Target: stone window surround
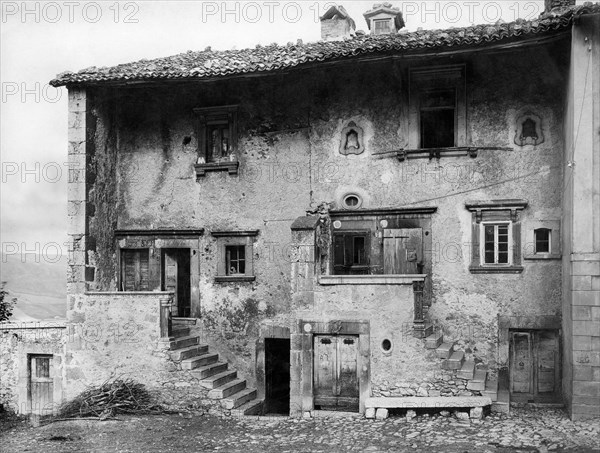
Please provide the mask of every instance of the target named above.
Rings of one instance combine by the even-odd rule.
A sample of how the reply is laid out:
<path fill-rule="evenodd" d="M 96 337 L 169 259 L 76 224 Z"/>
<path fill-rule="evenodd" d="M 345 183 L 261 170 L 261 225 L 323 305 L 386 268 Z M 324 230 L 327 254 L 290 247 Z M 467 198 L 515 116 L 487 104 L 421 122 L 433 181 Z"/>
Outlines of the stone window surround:
<path fill-rule="evenodd" d="M 205 163 L 195 163 L 194 167 L 196 172 L 197 179 L 204 177 L 206 172 L 215 171 L 227 171 L 229 175 L 234 175 L 238 174 L 239 165 L 238 156 L 238 104 L 234 105 L 228 105 L 209 107 L 194 108 L 193 111 L 196 118 L 197 146 L 197 154 L 199 158 L 204 158 Z M 230 146 L 231 148 L 230 155 L 233 159 L 228 161 L 210 162 L 207 161 L 208 150 L 207 133 L 207 126 L 210 121 L 218 120 L 222 120 L 226 118 L 229 124 Z"/>
<path fill-rule="evenodd" d="M 561 249 L 560 227 L 561 221 L 559 220 L 536 220 L 526 222 L 525 242 L 523 250 L 523 260 L 557 260 L 562 258 Z M 535 253 L 535 230 L 536 230 L 541 228 L 545 228 L 550 230 L 550 253 Z"/>
<path fill-rule="evenodd" d="M 161 276 L 160 252 L 162 248 L 190 248 L 190 278 L 191 318 L 200 317 L 201 305 L 199 288 L 200 272 L 200 238 L 204 233 L 204 229 L 187 230 L 169 229 L 141 230 L 130 230 L 122 229 L 115 231 L 117 258 L 117 288 L 120 288 L 121 280 L 121 249 L 149 248 L 150 252 L 149 273 L 150 282 L 159 285 L 152 290 L 160 290 L 162 281 Z"/>
<path fill-rule="evenodd" d="M 466 209 L 472 213 L 472 251 L 471 264 L 469 267 L 470 273 L 520 273 L 524 270 L 521 264 L 521 241 L 520 224 L 518 211 L 525 209 L 529 203 L 525 200 L 513 199 L 502 199 L 503 200 L 467 201 L 465 204 Z M 482 264 L 482 230 L 481 225 L 485 223 L 505 223 L 510 221 L 512 246 L 509 250 L 513 250 L 508 265 L 490 264 Z"/>
<path fill-rule="evenodd" d="M 215 277 L 215 282 L 250 282 L 255 280 L 253 257 L 253 245 L 254 239 L 258 234 L 260 230 L 246 230 L 242 231 L 212 231 L 211 235 L 217 239 L 217 274 Z M 245 246 L 245 275 L 226 275 L 225 262 L 226 253 L 225 248 L 229 245 L 241 245 Z"/>
<path fill-rule="evenodd" d="M 408 148 L 414 150 L 421 149 L 420 106 L 420 92 L 428 89 L 435 83 L 435 88 L 443 88 L 456 89 L 455 130 L 455 146 L 446 149 L 453 150 L 467 145 L 466 104 L 466 64 L 453 65 L 434 67 L 413 68 L 409 70 L 409 119 Z"/>

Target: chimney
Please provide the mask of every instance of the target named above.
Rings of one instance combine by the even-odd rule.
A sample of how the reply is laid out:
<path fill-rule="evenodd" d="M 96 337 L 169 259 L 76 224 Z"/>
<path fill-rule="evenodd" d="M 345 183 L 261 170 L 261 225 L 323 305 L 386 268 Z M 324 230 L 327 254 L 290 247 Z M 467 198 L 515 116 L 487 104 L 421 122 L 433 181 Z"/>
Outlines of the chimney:
<path fill-rule="evenodd" d="M 393 7 L 391 3 L 376 3 L 371 10 L 367 11 L 363 15 L 367 23 L 369 29 L 372 35 L 391 34 L 395 34 L 406 25 L 405 24 L 401 11 L 397 7 Z"/>
<path fill-rule="evenodd" d="M 321 26 L 321 38 L 325 40 L 339 40 L 353 35 L 356 27 L 354 20 L 350 17 L 343 6 L 339 5 L 330 7 L 324 15 L 320 18 Z"/>
<path fill-rule="evenodd" d="M 574 6 L 576 4 L 576 0 L 545 0 L 545 12 L 548 12 L 556 8 L 562 8 Z"/>

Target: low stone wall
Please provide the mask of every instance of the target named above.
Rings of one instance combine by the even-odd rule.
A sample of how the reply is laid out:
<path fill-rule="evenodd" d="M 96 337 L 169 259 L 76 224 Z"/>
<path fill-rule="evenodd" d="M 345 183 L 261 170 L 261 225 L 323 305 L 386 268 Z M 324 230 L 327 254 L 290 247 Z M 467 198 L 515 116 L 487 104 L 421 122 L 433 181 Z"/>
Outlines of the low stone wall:
<path fill-rule="evenodd" d="M 64 382 L 62 370 L 65 356 L 66 326 L 64 320 L 55 322 L 34 322 L 0 323 L 0 405 L 19 414 L 26 414 L 31 412 L 32 404 L 29 398 L 29 363 L 31 355 L 52 355 L 51 364 L 51 377 L 53 381 L 52 401 L 37 408 L 35 400 L 33 409 L 37 411 L 43 409 L 46 413 L 55 411 L 63 399 Z"/>
<path fill-rule="evenodd" d="M 168 294 L 159 292 L 90 292 L 85 294 L 69 296 L 68 317 L 69 340 L 66 346 L 65 374 L 68 384 L 66 395 L 67 399 L 73 398 L 88 386 L 100 384 L 111 378 L 130 378 L 145 385 L 167 409 L 178 410 L 187 409 L 218 414 L 225 413 L 215 401 L 207 398 L 208 391 L 200 386 L 200 381 L 193 371 L 181 370 L 180 364 L 171 360 L 167 343 L 161 341 L 160 330 L 160 298 Z"/>

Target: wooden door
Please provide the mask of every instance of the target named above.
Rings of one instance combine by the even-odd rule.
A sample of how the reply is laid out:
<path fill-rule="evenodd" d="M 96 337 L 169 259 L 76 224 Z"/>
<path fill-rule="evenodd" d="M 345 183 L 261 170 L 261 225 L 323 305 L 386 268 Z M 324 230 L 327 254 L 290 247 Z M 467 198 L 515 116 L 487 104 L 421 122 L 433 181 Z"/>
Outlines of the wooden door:
<path fill-rule="evenodd" d="M 411 228 L 409 229 L 383 229 L 383 236 L 384 258 L 384 274 L 415 274 L 419 273 L 419 266 L 422 262 L 422 228 Z"/>
<path fill-rule="evenodd" d="M 560 356 L 558 332 L 551 330 L 528 330 L 511 332 L 510 350 L 510 384 L 511 398 L 518 402 L 554 402 L 558 400 L 560 395 L 560 369 L 559 364 Z"/>
<path fill-rule="evenodd" d="M 183 316 L 179 313 L 178 296 L 178 266 L 177 255 L 175 251 L 165 250 L 164 259 L 164 290 L 169 291 L 174 293 L 174 296 L 172 304 L 173 316 Z"/>
<path fill-rule="evenodd" d="M 359 384 L 357 371 L 358 367 L 358 337 L 347 335 L 315 335 L 314 340 L 314 394 L 315 406 L 331 409 L 358 410 L 359 400 Z"/>
<path fill-rule="evenodd" d="M 47 415 L 52 414 L 53 404 L 53 393 L 54 389 L 53 380 L 53 364 L 51 355 L 35 355 L 30 357 L 29 370 L 29 391 L 30 389 L 29 399 L 32 414 Z"/>

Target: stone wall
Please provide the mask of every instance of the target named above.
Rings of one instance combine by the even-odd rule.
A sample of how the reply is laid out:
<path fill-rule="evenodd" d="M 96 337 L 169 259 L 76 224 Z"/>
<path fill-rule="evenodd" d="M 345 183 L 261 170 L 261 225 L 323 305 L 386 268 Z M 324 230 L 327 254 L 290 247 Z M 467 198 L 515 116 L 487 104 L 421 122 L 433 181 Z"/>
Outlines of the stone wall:
<path fill-rule="evenodd" d="M 32 409 L 32 403 L 29 398 L 29 361 L 31 355 L 52 355 L 53 381 L 53 403 L 47 407 L 33 407 L 34 410 L 42 409 L 46 412 L 55 412 L 58 407 L 63 400 L 64 385 L 63 366 L 65 358 L 65 347 L 67 340 L 65 322 L 22 322 L 20 323 L 0 323 L 0 405 L 20 414 L 30 413 Z"/>

